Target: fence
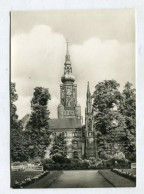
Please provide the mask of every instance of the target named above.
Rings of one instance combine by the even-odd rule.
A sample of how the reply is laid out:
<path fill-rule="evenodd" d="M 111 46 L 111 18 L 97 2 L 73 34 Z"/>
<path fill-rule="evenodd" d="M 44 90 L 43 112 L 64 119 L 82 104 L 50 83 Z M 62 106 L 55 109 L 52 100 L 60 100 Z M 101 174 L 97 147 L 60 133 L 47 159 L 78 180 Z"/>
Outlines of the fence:
<path fill-rule="evenodd" d="M 131 169 L 136 169 L 136 163 L 131 163 Z"/>
<path fill-rule="evenodd" d="M 31 167 L 27 167 L 26 166 L 25 171 L 43 171 L 43 166 L 29 166 Z"/>

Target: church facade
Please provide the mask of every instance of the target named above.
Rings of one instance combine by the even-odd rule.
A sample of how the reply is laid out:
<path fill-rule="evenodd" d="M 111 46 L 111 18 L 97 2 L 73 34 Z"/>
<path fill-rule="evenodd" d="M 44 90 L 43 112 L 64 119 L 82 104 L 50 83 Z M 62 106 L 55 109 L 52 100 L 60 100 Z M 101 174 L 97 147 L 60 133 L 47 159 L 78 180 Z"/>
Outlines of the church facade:
<path fill-rule="evenodd" d="M 68 157 L 71 158 L 84 158 L 97 157 L 96 148 L 96 141 L 93 129 L 93 124 L 92 103 L 91 95 L 90 91 L 89 84 L 88 82 L 86 98 L 85 119 L 85 126 L 82 124 L 81 107 L 78 103 L 77 98 L 77 85 L 75 82 L 75 78 L 72 72 L 72 66 L 68 49 L 68 42 L 67 44 L 67 48 L 64 65 L 64 74 L 62 75 L 61 80 L 62 84 L 60 84 L 60 103 L 57 109 L 58 114 L 58 118 L 54 119 L 50 119 L 49 122 L 50 129 L 54 135 L 58 135 L 63 132 L 67 144 L 68 152 Z"/>

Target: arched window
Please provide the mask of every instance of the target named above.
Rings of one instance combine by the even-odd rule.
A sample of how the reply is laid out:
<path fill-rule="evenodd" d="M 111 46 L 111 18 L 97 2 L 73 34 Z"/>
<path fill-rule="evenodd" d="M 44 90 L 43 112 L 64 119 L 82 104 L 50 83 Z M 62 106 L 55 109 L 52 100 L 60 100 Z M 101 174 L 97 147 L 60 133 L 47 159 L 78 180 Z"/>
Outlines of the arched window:
<path fill-rule="evenodd" d="M 77 148 L 78 146 L 78 142 L 76 141 L 71 142 L 73 143 L 73 148 Z"/>
<path fill-rule="evenodd" d="M 77 137 L 77 132 L 73 132 L 73 137 Z"/>
<path fill-rule="evenodd" d="M 78 153 L 79 152 L 75 151 L 73 153 L 73 158 L 78 158 Z"/>
<path fill-rule="evenodd" d="M 67 137 L 67 132 L 64 132 L 64 137 Z"/>

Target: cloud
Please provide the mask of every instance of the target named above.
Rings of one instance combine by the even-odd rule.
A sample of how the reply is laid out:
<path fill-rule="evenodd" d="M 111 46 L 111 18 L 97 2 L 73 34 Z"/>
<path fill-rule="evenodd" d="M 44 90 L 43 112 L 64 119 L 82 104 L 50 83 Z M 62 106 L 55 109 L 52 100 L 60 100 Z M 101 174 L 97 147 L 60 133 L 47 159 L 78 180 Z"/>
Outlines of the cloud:
<path fill-rule="evenodd" d="M 133 81 L 134 77 L 134 45 L 132 44 L 123 44 L 119 42 L 116 40 L 112 40 L 102 41 L 95 37 L 91 38 L 85 42 L 81 45 L 72 45 L 71 50 L 72 55 L 73 59 L 73 68 L 77 68 L 76 75 L 78 80 L 80 80 L 87 79 L 87 80 L 91 79 L 96 85 L 96 82 L 101 81 L 104 79 L 115 79 L 122 84 L 124 84 L 124 82 L 128 80 Z"/>
<path fill-rule="evenodd" d="M 35 27 L 28 33 L 16 35 L 12 38 L 11 56 L 12 72 L 12 81 L 16 82 L 16 88 L 19 95 L 25 101 L 28 95 L 32 97 L 34 87 L 38 86 L 42 86 L 48 88 L 52 96 L 52 100 L 51 105 L 54 97 L 56 99 L 55 95 L 59 97 L 59 91 L 60 77 L 63 72 L 63 66 L 65 51 L 65 40 L 63 36 L 52 31 L 51 27 L 44 25 L 40 25 Z M 22 108 L 22 104 L 17 103 L 18 110 Z M 23 112 L 19 111 L 20 117 L 25 116 Z M 27 113 L 25 110 L 25 114 Z M 19 102 L 21 98 L 20 97 Z"/>
<path fill-rule="evenodd" d="M 19 117 L 19 119 L 20 119 L 27 114 L 30 114 L 31 110 L 30 109 L 31 103 L 30 105 L 31 97 L 32 96 L 23 96 L 19 95 L 18 98 L 18 99 L 15 103 L 15 104 L 17 107 L 17 113 Z"/>
<path fill-rule="evenodd" d="M 49 103 L 50 117 L 52 118 L 56 118 L 57 116 L 57 106 L 59 105 L 60 101 L 60 99 L 58 97 L 54 96 L 53 96 L 51 100 L 50 99 Z"/>
<path fill-rule="evenodd" d="M 28 33 L 18 34 L 20 35 L 15 35 L 12 39 L 11 57 L 12 61 L 12 81 L 16 82 L 16 88 L 19 95 L 19 99 L 17 103 L 18 112 L 21 118 L 28 112 L 30 111 L 30 104 L 29 102 L 32 97 L 34 87 L 38 86 L 42 86 L 48 88 L 51 94 L 52 99 L 49 103 L 49 107 L 51 112 L 51 117 L 57 117 L 57 106 L 60 101 L 60 90 L 59 86 L 61 82 L 60 80 L 63 73 L 64 61 L 66 46 L 66 42 L 65 37 L 61 34 L 53 31 L 50 26 L 44 25 L 37 25 Z M 126 81 L 134 82 L 134 71 L 135 55 L 134 57 L 135 49 L 133 43 L 128 43 L 124 44 L 116 40 L 102 40 L 97 37 L 91 37 L 82 44 L 71 44 L 69 47 L 73 71 L 76 78 L 76 82 L 78 85 L 78 97 L 79 103 L 82 107 L 82 113 L 84 117 L 85 102 L 87 81 L 89 81 L 92 92 L 94 91 L 94 87 L 97 83 L 106 79 L 115 79 L 123 86 Z M 24 104 L 25 108 L 23 109 Z"/>

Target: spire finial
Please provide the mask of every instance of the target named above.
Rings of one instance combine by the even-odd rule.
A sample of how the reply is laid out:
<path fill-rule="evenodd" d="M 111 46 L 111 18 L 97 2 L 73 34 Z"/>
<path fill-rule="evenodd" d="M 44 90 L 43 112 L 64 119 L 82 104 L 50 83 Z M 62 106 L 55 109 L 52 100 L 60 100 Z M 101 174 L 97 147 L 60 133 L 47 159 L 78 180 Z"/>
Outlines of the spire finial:
<path fill-rule="evenodd" d="M 65 47 L 67 47 L 66 50 L 65 63 L 69 62 L 70 64 L 70 57 L 68 49 L 68 41 L 67 39 L 66 44 L 67 46 Z"/>
<path fill-rule="evenodd" d="M 68 40 L 66 41 L 67 47 L 67 52 L 66 50 L 67 56 L 69 54 L 68 47 Z"/>

